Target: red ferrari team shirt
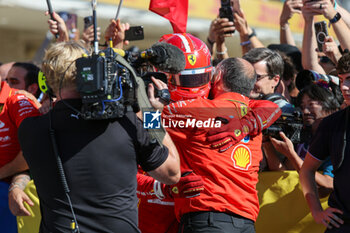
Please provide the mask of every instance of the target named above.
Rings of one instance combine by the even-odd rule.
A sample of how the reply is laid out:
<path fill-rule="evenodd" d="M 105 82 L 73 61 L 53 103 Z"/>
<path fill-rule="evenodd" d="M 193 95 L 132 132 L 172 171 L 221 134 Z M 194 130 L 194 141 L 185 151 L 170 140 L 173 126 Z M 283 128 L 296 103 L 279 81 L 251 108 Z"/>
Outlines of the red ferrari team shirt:
<path fill-rule="evenodd" d="M 0 162 L 0 167 L 1 167 L 13 160 L 16 157 L 20 150 L 20 147 L 17 136 L 17 130 L 22 120 L 28 117 L 40 115 L 39 114 L 38 110 L 35 108 L 33 103 L 25 96 L 21 94 L 14 94 L 18 90 L 10 88 L 6 82 L 1 82 L 0 99 Z"/>
<path fill-rule="evenodd" d="M 261 134 L 253 138 L 246 137 L 239 143 L 222 153 L 216 149 L 212 149 L 206 139 L 206 134 L 210 129 L 221 126 L 220 121 L 214 119 L 219 116 L 228 119 L 239 119 L 248 112 L 249 98 L 236 93 L 225 93 L 212 100 L 200 98 L 193 100 L 175 102 L 165 107 L 162 113 L 162 118 L 163 124 L 172 138 L 179 152 L 182 169 L 191 169 L 198 175 L 203 177 L 205 190 L 197 197 L 186 199 L 175 199 L 175 210 L 177 218 L 180 219 L 182 215 L 189 212 L 206 211 L 214 211 L 237 214 L 246 218 L 256 221 L 259 210 L 259 205 L 256 187 L 258 180 L 259 163 L 262 158 L 261 144 L 262 138 Z M 238 131 L 234 132 L 238 134 L 242 132 Z"/>
<path fill-rule="evenodd" d="M 139 224 L 138 226 L 142 233 L 174 233 L 178 232 L 178 222 L 175 215 L 174 208 L 174 200 L 165 198 L 161 200 L 157 198 L 154 191 L 153 186 L 155 180 L 140 169 L 139 170 L 137 176 L 138 187 L 137 188 L 137 195 L 139 199 L 138 210 Z"/>

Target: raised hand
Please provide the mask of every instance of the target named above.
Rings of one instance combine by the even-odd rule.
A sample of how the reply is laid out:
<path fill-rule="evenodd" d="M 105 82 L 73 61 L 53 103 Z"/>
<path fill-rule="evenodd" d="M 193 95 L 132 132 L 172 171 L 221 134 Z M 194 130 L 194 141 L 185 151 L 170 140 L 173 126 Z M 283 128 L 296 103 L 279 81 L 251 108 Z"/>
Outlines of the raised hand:
<path fill-rule="evenodd" d="M 122 49 L 123 47 L 123 45 L 128 45 L 129 43 L 129 41 L 125 40 L 125 31 L 129 29 L 130 27 L 129 23 L 121 23 L 119 18 L 116 22 L 116 20 L 112 19 L 110 22 L 109 26 L 106 28 L 105 33 L 105 39 L 107 43 L 110 39 L 111 38 L 113 42 L 113 46 L 117 48 Z"/>
<path fill-rule="evenodd" d="M 50 19 L 48 20 L 49 28 L 50 32 L 54 35 L 58 34 L 60 36 L 57 38 L 57 42 L 69 41 L 69 35 L 68 30 L 64 21 L 56 12 L 53 12 L 53 16 L 54 20 Z M 50 14 L 49 13 L 48 10 L 45 14 L 46 16 Z"/>

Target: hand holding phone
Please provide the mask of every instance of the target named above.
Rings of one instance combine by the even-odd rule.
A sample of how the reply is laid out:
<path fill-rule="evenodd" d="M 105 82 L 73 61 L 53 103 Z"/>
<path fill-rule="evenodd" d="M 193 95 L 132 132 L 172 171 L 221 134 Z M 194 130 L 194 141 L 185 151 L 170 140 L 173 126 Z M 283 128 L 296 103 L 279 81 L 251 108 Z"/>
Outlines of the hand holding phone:
<path fill-rule="evenodd" d="M 75 39 L 77 30 L 77 15 L 73 13 L 69 13 L 64 11 L 58 13 L 60 16 L 64 21 L 66 25 L 68 32 L 70 40 L 71 39 Z"/>
<path fill-rule="evenodd" d="M 301 13 L 301 8 L 303 4 L 301 0 L 292 0 L 292 3 L 291 4 L 293 9 L 297 11 L 299 12 L 297 13 Z"/>
<path fill-rule="evenodd" d="M 328 37 L 328 32 L 327 25 L 326 21 L 320 21 L 322 22 L 317 22 L 314 24 L 316 37 L 318 48 L 318 49 L 321 53 L 323 50 L 323 44 L 325 43 L 326 39 L 327 35 Z"/>
<path fill-rule="evenodd" d="M 221 8 L 219 10 L 219 17 L 222 18 L 228 18 L 228 20 L 234 23 L 233 11 L 233 7 L 231 5 L 231 1 L 229 0 L 221 0 Z M 229 32 L 225 32 L 225 34 L 231 34 L 235 32 L 236 31 L 227 31 Z M 233 5 L 233 2 L 232 3 Z"/>
<path fill-rule="evenodd" d="M 91 16 L 86 16 L 88 17 L 84 17 L 84 30 L 85 30 L 90 27 L 93 23 L 93 17 Z"/>
<path fill-rule="evenodd" d="M 143 26 L 133 26 L 128 29 L 130 30 L 126 30 L 125 33 L 125 40 L 132 41 L 139 40 L 143 40 L 144 38 L 144 33 Z"/>
<path fill-rule="evenodd" d="M 84 30 L 82 34 L 82 39 L 88 44 L 92 43 L 94 40 L 94 28 L 92 27 L 93 23 L 93 17 L 91 16 L 86 16 L 88 17 L 84 17 Z M 97 32 L 97 40 L 100 40 L 100 28 L 98 27 L 96 28 Z"/>

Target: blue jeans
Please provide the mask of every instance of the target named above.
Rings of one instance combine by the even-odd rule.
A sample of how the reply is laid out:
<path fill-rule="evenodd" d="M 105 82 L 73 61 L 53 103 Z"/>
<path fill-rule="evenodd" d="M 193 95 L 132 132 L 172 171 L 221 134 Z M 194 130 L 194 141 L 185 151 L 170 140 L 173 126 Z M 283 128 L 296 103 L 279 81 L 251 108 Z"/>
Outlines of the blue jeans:
<path fill-rule="evenodd" d="M 188 213 L 182 216 L 179 230 L 179 233 L 240 233 L 255 233 L 255 228 L 254 223 L 252 220 L 242 217 L 238 215 L 232 215 L 224 213 L 216 212 L 191 212 L 193 213 Z"/>
<path fill-rule="evenodd" d="M 8 204 L 8 192 L 9 184 L 4 182 L 0 181 L 0 232 L 5 233 L 17 233 L 17 224 L 16 217 L 10 212 Z"/>

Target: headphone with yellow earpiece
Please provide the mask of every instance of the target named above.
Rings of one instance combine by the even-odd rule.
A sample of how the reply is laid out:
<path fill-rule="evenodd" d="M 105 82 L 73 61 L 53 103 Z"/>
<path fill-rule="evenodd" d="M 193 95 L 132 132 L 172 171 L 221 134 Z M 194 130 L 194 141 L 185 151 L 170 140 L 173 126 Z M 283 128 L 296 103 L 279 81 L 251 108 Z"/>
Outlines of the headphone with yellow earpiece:
<path fill-rule="evenodd" d="M 55 96 L 52 89 L 46 82 L 46 77 L 42 71 L 39 71 L 38 76 L 38 82 L 40 90 L 44 93 L 50 95 L 48 96 L 53 97 Z"/>
<path fill-rule="evenodd" d="M 38 82 L 40 90 L 44 93 L 49 95 L 51 97 L 55 97 L 55 96 L 52 89 L 47 83 L 46 81 L 47 81 L 46 77 L 42 71 L 39 71 L 38 76 Z M 81 48 L 84 52 L 82 55 L 82 57 L 87 57 L 90 52 L 84 47 L 78 44 L 76 45 Z"/>

